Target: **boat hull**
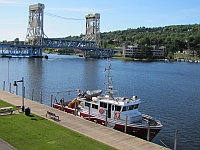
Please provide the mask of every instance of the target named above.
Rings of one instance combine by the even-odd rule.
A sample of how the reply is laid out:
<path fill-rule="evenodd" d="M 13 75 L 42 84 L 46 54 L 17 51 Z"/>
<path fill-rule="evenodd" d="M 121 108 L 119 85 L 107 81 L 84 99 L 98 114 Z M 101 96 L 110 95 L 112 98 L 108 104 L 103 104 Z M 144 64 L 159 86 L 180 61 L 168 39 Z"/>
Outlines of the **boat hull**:
<path fill-rule="evenodd" d="M 112 128 L 119 131 L 124 132 L 126 131 L 126 133 L 137 137 L 142 139 L 147 140 L 148 128 L 147 126 L 134 124 L 127 124 L 127 126 L 125 130 L 125 124 L 122 123 L 122 124 L 116 122 L 108 121 L 108 123 L 107 124 L 104 118 L 102 118 L 96 117 L 92 115 L 90 115 L 89 117 L 88 112 L 80 111 L 79 114 L 79 116 L 91 121 L 95 122 L 102 125 Z M 158 134 L 162 127 L 160 126 L 150 126 L 150 134 L 149 141 L 152 141 L 154 137 Z M 53 107 L 60 110 L 64 111 L 68 113 L 75 114 L 75 109 L 67 107 L 62 107 L 61 105 L 57 104 L 53 104 Z"/>

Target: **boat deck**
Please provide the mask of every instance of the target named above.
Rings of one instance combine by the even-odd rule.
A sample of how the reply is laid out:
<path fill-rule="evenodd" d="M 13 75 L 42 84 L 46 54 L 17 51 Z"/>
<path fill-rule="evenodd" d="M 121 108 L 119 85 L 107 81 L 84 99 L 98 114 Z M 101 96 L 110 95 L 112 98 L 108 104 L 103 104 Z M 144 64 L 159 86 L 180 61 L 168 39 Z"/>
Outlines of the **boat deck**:
<path fill-rule="evenodd" d="M 60 120 L 59 122 L 50 119 L 49 120 L 61 125 L 72 130 L 89 137 L 103 143 L 111 146 L 117 149 L 136 150 L 142 150 L 146 149 L 151 150 L 163 150 L 168 148 L 166 148 L 161 146 L 144 140 L 138 138 L 106 127 L 86 120 L 68 113 L 50 107 L 30 100 L 29 99 L 25 99 L 25 107 L 27 106 L 31 109 L 31 113 L 33 113 L 44 118 L 48 119 L 46 116 L 47 111 L 54 113 L 59 116 Z M 17 106 L 21 105 L 22 99 L 21 97 L 4 91 L 0 90 L 0 99 Z"/>
<path fill-rule="evenodd" d="M 109 118 L 107 119 L 108 123 L 119 124 L 124 125 L 127 123 L 125 121 L 118 119 L 111 119 Z M 143 126 L 147 126 L 148 125 L 146 121 L 143 120 L 142 122 L 137 122 L 128 124 L 128 126 L 136 126 L 140 125 Z M 93 112 L 92 111 L 90 115 L 92 116 L 91 119 L 94 115 L 96 117 L 94 118 L 100 119 L 105 121 L 105 117 L 98 113 Z M 153 118 L 147 115 L 143 114 L 143 118 L 144 117 L 151 119 Z M 80 111 L 86 114 L 87 114 L 90 112 L 85 110 L 84 111 Z M 87 118 L 89 118 L 88 116 Z"/>

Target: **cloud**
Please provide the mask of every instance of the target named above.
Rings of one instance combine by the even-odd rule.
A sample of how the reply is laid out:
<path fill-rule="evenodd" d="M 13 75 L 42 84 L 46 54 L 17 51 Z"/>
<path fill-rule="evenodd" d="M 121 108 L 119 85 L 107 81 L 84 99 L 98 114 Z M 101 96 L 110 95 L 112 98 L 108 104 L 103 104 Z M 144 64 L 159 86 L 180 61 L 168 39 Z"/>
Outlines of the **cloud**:
<path fill-rule="evenodd" d="M 20 5 L 23 6 L 27 5 L 26 6 L 30 4 L 22 0 L 21 1 L 17 0 L 13 1 L 15 0 L 0 0 L 0 5 L 13 6 L 19 5 L 18 6 Z"/>

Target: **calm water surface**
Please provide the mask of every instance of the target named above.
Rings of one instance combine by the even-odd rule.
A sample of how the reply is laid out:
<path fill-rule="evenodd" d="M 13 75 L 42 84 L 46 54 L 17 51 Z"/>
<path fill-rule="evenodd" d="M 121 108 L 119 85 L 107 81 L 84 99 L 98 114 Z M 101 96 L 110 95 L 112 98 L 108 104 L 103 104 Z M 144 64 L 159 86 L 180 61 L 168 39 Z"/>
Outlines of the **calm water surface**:
<path fill-rule="evenodd" d="M 119 95 L 130 97 L 134 94 L 141 98 L 142 102 L 139 108 L 141 112 L 152 116 L 160 120 L 164 127 L 152 142 L 162 145 L 161 141 L 165 143 L 169 148 L 173 149 L 175 129 L 178 129 L 178 150 L 200 150 L 200 76 L 200 64 L 195 63 L 177 62 L 172 63 L 154 62 L 141 62 L 125 61 L 118 59 L 111 59 L 113 80 L 114 88 L 119 91 Z M 55 98 L 56 92 L 79 89 L 84 90 L 91 90 L 100 89 L 105 90 L 105 84 L 106 80 L 104 70 L 109 65 L 106 59 L 86 59 L 74 56 L 54 55 L 50 55 L 48 60 L 44 59 L 0 58 L 0 89 L 3 89 L 3 81 L 6 81 L 6 91 L 8 91 L 8 83 L 13 84 L 14 80 L 20 80 L 24 77 L 27 98 L 31 98 L 32 88 L 35 91 L 34 100 L 40 102 L 40 92 L 42 92 L 44 105 L 50 105 L 50 97 L 51 93 Z M 64 93 L 59 95 L 58 94 L 58 99 L 63 97 L 65 100 L 74 98 L 77 93 Z M 19 95 L 21 95 L 21 85 L 19 82 Z M 12 91 L 14 94 L 15 90 L 12 85 Z"/>

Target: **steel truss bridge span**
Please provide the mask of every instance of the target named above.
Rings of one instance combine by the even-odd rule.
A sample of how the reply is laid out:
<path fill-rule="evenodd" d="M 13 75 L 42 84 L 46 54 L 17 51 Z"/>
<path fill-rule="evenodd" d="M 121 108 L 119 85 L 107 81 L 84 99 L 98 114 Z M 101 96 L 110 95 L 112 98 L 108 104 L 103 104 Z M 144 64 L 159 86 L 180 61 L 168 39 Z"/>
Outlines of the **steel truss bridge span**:
<path fill-rule="evenodd" d="M 11 45 L 1 44 L 0 47 L 0 53 L 2 57 L 42 57 L 42 50 L 41 46 L 24 45 Z"/>
<path fill-rule="evenodd" d="M 96 48 L 96 42 L 94 41 L 77 40 L 75 40 L 61 38 L 43 38 L 43 40 L 42 47 L 47 48 L 69 48 L 84 49 L 92 49 Z"/>
<path fill-rule="evenodd" d="M 113 57 L 114 55 L 114 50 L 110 49 L 100 48 L 96 48 L 95 46 L 95 42 L 93 41 L 72 40 L 54 38 L 52 39 L 45 38 L 43 42 L 43 46 L 22 45 L 14 45 L 0 44 L 0 55 L 3 57 L 29 57 L 42 58 L 42 49 L 45 48 L 65 48 L 78 49 L 83 51 L 83 56 L 87 58 L 102 58 Z"/>
<path fill-rule="evenodd" d="M 82 50 L 84 54 L 84 57 L 89 58 L 89 57 L 96 58 L 112 57 L 114 54 L 114 50 L 110 49 L 98 48 L 96 48 L 96 43 L 95 41 L 83 40 L 73 40 L 62 38 L 44 38 L 43 41 L 43 48 L 69 48 Z"/>

